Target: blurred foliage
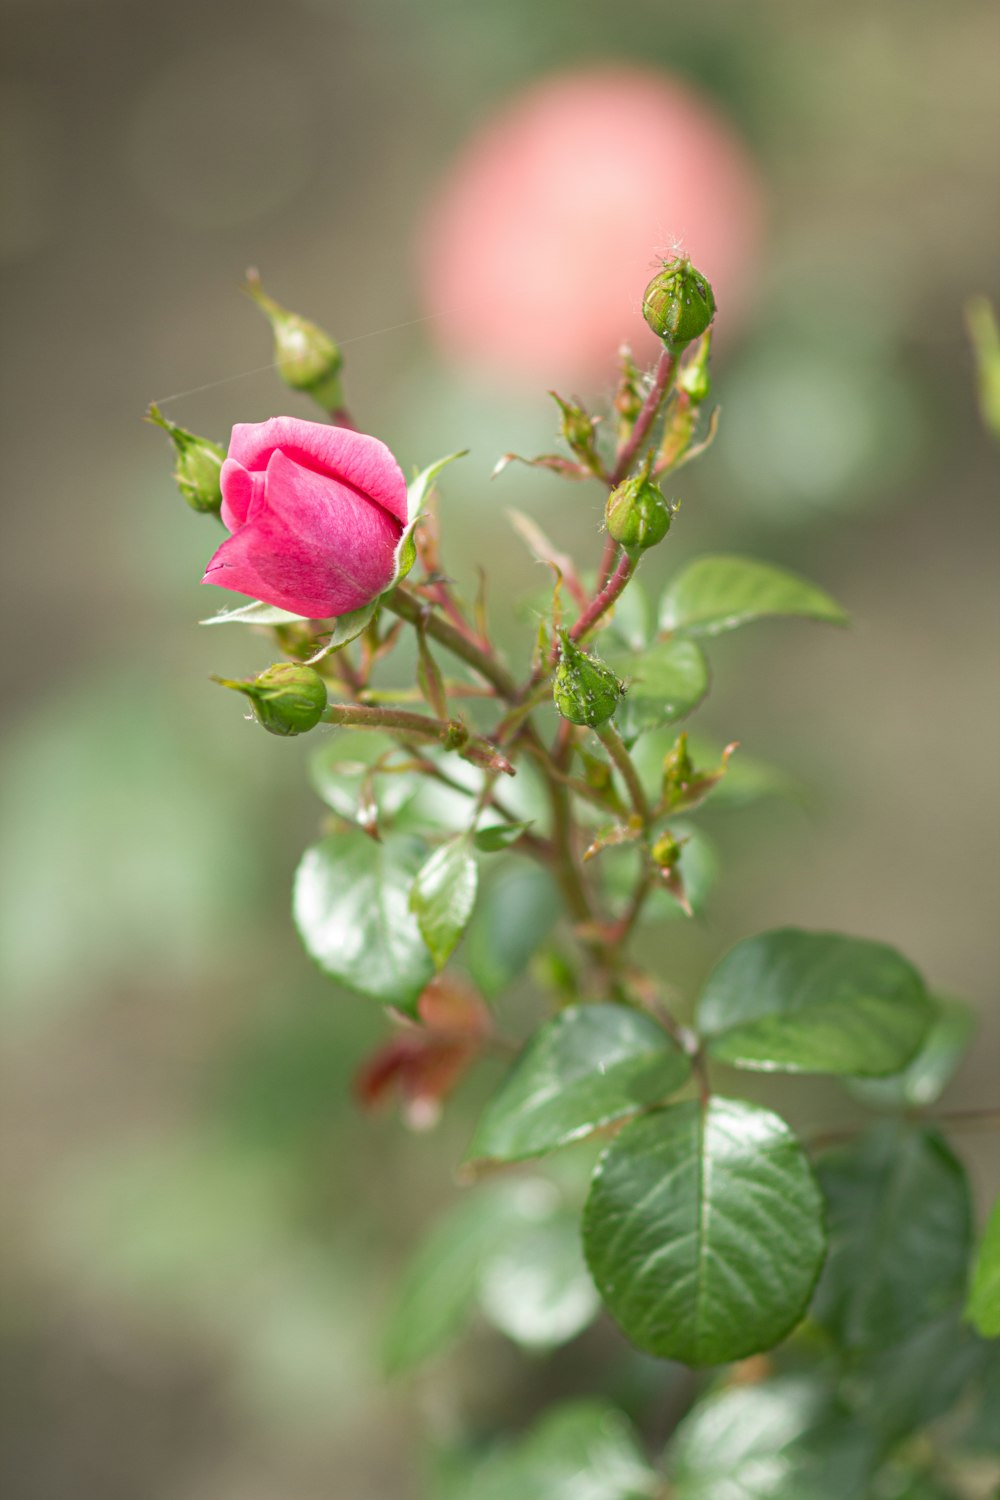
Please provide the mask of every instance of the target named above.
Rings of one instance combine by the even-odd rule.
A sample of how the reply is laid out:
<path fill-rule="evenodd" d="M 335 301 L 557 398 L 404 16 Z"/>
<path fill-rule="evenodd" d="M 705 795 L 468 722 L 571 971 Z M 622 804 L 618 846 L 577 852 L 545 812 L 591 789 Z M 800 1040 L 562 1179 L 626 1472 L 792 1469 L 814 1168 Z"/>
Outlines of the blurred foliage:
<path fill-rule="evenodd" d="M 456 379 L 432 358 L 419 318 L 408 248 L 416 219 L 449 154 L 489 106 L 546 68 L 612 57 L 662 64 L 709 89 L 756 149 L 773 196 L 772 270 L 744 345 L 718 355 L 721 437 L 702 474 L 684 485 L 677 557 L 773 528 L 781 561 L 824 579 L 862 623 L 848 646 L 766 642 L 751 700 L 740 646 L 719 653 L 712 733 L 718 746 L 739 735 L 765 786 L 770 763 L 824 791 L 821 809 L 774 825 L 752 808 L 728 838 L 715 917 L 669 930 L 679 978 L 692 989 L 728 940 L 781 915 L 886 931 L 951 989 L 983 995 L 997 967 L 983 918 L 995 908 L 997 857 L 981 808 L 995 792 L 996 713 L 986 696 L 996 618 L 984 566 L 993 514 L 960 307 L 974 293 L 996 294 L 997 226 L 983 211 L 996 181 L 995 15 L 989 5 L 814 9 L 779 0 L 765 7 L 549 4 L 315 0 L 145 7 L 126 0 L 44 0 L 9 9 L 2 258 L 7 275 L 4 600 L 8 638 L 25 642 L 8 665 L 0 859 L 0 978 L 7 1049 L 0 1255 L 11 1289 L 4 1321 L 9 1494 L 157 1500 L 328 1500 L 418 1496 L 412 1395 L 387 1389 L 373 1359 L 392 1284 L 464 1149 L 484 1084 L 466 1085 L 432 1146 L 351 1114 L 350 1075 L 380 1034 L 377 1019 L 308 970 L 285 916 L 292 856 L 323 812 L 301 800 L 298 755 L 209 706 L 207 649 L 178 620 L 208 613 L 192 582 L 214 543 L 210 524 L 180 515 L 141 412 L 149 397 L 232 380 L 164 409 L 222 439 L 232 421 L 270 416 L 276 396 L 259 330 L 234 290 L 248 260 L 342 336 L 361 410 L 414 463 L 473 440 L 449 566 L 471 589 L 476 559 L 488 551 L 499 634 L 513 628 L 507 603 L 536 584 L 500 514 L 507 503 L 540 510 L 559 545 L 593 527 L 601 507 L 531 473 L 486 481 L 499 452 L 543 450 L 552 426 L 543 395 L 513 399 Z M 600 1325 L 547 1363 L 525 1362 L 483 1330 L 421 1382 L 417 1398 L 442 1449 L 456 1434 L 528 1426 L 547 1401 L 592 1390 L 598 1370 L 658 1451 L 694 1395 L 675 1368 L 642 1360 Z M 883 1473 L 877 1500 L 987 1495 L 1000 1379 L 995 1356 L 968 1386 L 967 1464 L 960 1481 Z M 892 1354 L 892 1401 L 878 1360 L 858 1374 L 858 1392 L 890 1414 L 920 1396 L 967 1358 L 945 1311 L 922 1356 Z M 943 1099 L 975 1105 L 989 1094 L 996 1008 L 983 1015 L 980 1040 Z M 807 1124 L 842 1119 L 843 1101 L 810 1088 L 795 1099 Z M 944 725 L 960 772 L 942 790 L 930 725 Z M 469 941 L 483 977 L 510 961 L 485 930 Z M 975 1180 L 996 1191 L 995 1150 L 968 1138 Z M 545 920 L 540 894 L 498 889 L 493 901 Z M 834 693 L 809 687 L 818 650 Z M 684 1493 L 704 1494 L 705 1478 L 686 1468 Z M 233 643 L 224 669 L 239 672 L 246 648 Z M 789 1432 L 795 1464 L 812 1440 Z"/>

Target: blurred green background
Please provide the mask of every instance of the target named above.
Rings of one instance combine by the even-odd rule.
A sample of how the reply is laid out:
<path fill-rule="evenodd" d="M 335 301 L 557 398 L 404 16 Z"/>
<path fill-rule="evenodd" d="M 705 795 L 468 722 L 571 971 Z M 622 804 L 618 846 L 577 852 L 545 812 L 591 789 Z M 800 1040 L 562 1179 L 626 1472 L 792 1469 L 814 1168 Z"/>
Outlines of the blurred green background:
<path fill-rule="evenodd" d="M 483 1329 L 416 1385 L 390 1386 L 379 1373 L 378 1338 L 399 1264 L 442 1204 L 488 1078 L 467 1085 L 432 1138 L 356 1114 L 349 1079 L 386 1028 L 375 1008 L 324 983 L 300 951 L 288 920 L 289 879 L 322 811 L 304 782 L 306 747 L 261 735 L 207 678 L 265 666 L 266 643 L 193 623 L 224 601 L 197 584 L 218 533 L 179 501 L 162 437 L 139 420 L 147 401 L 207 386 L 165 406 L 173 419 L 222 439 L 233 422 L 311 411 L 267 373 L 267 329 L 236 288 L 248 263 L 259 266 L 269 289 L 344 339 L 352 408 L 410 466 L 471 445 L 443 488 L 449 566 L 467 586 L 488 556 L 498 636 L 515 643 L 520 628 L 507 603 L 531 575 L 502 510 L 516 504 L 582 555 L 592 546 L 600 498 L 524 471 L 487 483 L 500 452 L 549 447 L 553 413 L 542 388 L 520 394 L 443 361 L 421 298 L 414 247 L 425 206 L 462 143 L 496 107 L 551 70 L 616 60 L 664 68 L 716 103 L 755 159 L 769 202 L 765 265 L 745 325 L 716 361 L 723 434 L 706 461 L 677 480 L 685 509 L 648 581 L 699 550 L 745 550 L 802 569 L 849 607 L 852 632 L 762 625 L 715 648 L 715 692 L 698 725 L 780 765 L 812 790 L 804 805 L 769 802 L 717 825 L 724 874 L 706 916 L 647 937 L 648 952 L 690 998 L 713 959 L 740 935 L 782 923 L 832 927 L 897 943 L 938 990 L 966 997 L 981 1011 L 980 1039 L 941 1108 L 996 1104 L 998 928 L 997 456 L 979 425 L 961 307 L 973 292 L 997 293 L 1000 240 L 996 10 L 989 3 L 836 5 L 494 0 L 174 0 L 5 0 L 1 252 L 5 274 L 3 607 L 8 616 L 0 871 L 0 987 L 3 993 L 3 1410 L 10 1496 L 169 1500 L 409 1500 L 419 1494 L 425 1441 L 530 1417 L 548 1397 L 634 1376 L 620 1339 L 602 1327 L 550 1363 L 526 1359 Z M 804 1130 L 849 1121 L 857 1108 L 839 1088 L 783 1081 L 767 1093 Z M 955 1135 L 983 1205 L 998 1184 L 996 1133 Z"/>

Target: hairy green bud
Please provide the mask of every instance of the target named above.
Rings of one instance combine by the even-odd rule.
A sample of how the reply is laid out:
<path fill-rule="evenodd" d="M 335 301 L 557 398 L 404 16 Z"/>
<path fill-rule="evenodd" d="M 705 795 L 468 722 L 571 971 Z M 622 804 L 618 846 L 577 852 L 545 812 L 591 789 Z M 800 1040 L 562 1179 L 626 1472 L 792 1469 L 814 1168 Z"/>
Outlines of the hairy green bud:
<path fill-rule="evenodd" d="M 651 329 L 672 351 L 681 348 L 706 330 L 714 318 L 716 307 L 713 291 L 707 279 L 695 269 L 687 257 L 678 257 L 664 261 L 644 292 L 642 308 L 644 318 Z"/>
<path fill-rule="evenodd" d="M 623 687 L 613 670 L 598 658 L 579 648 L 566 631 L 561 631 L 560 661 L 552 684 L 555 707 L 561 716 L 576 725 L 597 727 L 611 718 L 622 695 Z"/>
<path fill-rule="evenodd" d="M 220 684 L 242 693 L 250 699 L 255 717 L 268 732 L 284 737 L 291 737 L 311 730 L 320 722 L 327 707 L 327 691 L 323 678 L 314 670 L 306 665 L 291 663 L 279 663 L 268 668 L 250 682 L 215 678 Z"/>
<path fill-rule="evenodd" d="M 200 513 L 219 514 L 222 501 L 220 477 L 225 451 L 219 444 L 190 432 L 164 417 L 156 405 L 151 403 L 146 414 L 147 420 L 167 432 L 176 450 L 175 480 L 183 497 L 191 508 Z"/>
<path fill-rule="evenodd" d="M 663 540 L 671 526 L 672 512 L 658 486 L 649 479 L 648 466 L 646 470 L 624 481 L 611 492 L 606 507 L 606 524 L 609 535 L 629 552 L 638 552 L 648 549 Z"/>
<path fill-rule="evenodd" d="M 326 410 L 331 411 L 341 406 L 342 396 L 339 376 L 343 363 L 342 354 L 337 344 L 318 326 L 285 308 L 264 292 L 256 271 L 248 271 L 244 289 L 268 318 L 274 334 L 275 361 L 279 374 L 288 386 L 309 395 Z"/>

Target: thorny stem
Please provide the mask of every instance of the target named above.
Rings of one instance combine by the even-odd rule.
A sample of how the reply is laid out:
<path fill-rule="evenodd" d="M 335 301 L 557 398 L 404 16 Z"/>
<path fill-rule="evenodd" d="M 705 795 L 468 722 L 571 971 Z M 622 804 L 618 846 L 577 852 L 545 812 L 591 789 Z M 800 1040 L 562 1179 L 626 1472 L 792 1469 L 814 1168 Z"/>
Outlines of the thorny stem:
<path fill-rule="evenodd" d="M 494 654 L 483 650 L 446 620 L 426 609 L 424 605 L 401 585 L 397 585 L 383 600 L 385 606 L 413 625 L 420 624 L 433 639 L 457 656 L 494 686 L 501 697 L 512 704 L 518 701 L 519 687 L 512 675 L 497 659 Z"/>

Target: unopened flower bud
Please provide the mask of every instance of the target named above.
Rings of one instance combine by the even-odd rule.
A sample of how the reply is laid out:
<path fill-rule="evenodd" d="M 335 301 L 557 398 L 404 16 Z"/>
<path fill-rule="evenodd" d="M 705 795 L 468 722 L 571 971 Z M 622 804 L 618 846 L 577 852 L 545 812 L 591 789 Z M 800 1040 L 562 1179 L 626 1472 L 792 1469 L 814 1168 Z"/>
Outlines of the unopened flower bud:
<path fill-rule="evenodd" d="M 683 841 L 679 841 L 665 830 L 654 842 L 650 851 L 653 862 L 665 872 L 673 871 L 678 864 L 681 856 Z"/>
<path fill-rule="evenodd" d="M 643 316 L 654 333 L 672 350 L 682 347 L 707 329 L 715 314 L 716 304 L 711 285 L 686 257 L 677 257 L 663 262 L 662 267 L 646 287 L 642 306 Z"/>
<path fill-rule="evenodd" d="M 309 395 L 326 410 L 333 411 L 341 406 L 342 399 L 339 375 L 343 362 L 339 346 L 318 326 L 285 308 L 264 292 L 257 272 L 249 271 L 244 288 L 269 320 L 274 334 L 275 361 L 279 373 L 288 386 Z"/>
<path fill-rule="evenodd" d="M 594 468 L 597 460 L 595 430 L 594 420 L 584 408 L 574 402 L 567 402 L 554 391 L 550 392 L 561 411 L 560 433 L 574 455 L 589 468 Z"/>
<path fill-rule="evenodd" d="M 220 482 L 221 467 L 226 455 L 224 449 L 213 441 L 190 432 L 165 418 L 155 404 L 151 404 L 146 414 L 147 420 L 167 432 L 176 450 L 175 480 L 183 497 L 191 508 L 201 513 L 219 514 L 222 501 Z"/>
<path fill-rule="evenodd" d="M 553 685 L 553 696 L 556 709 L 563 718 L 576 725 L 596 727 L 610 719 L 616 709 L 623 690 L 621 683 L 611 668 L 599 659 L 578 647 L 564 630 L 561 634 L 560 659 Z"/>
<path fill-rule="evenodd" d="M 606 508 L 606 525 L 610 537 L 630 552 L 641 552 L 661 542 L 669 530 L 672 518 L 671 510 L 659 488 L 650 478 L 648 463 L 642 472 L 625 480 L 610 493 Z"/>
<path fill-rule="evenodd" d="M 221 684 L 244 694 L 250 699 L 255 717 L 268 732 L 285 737 L 294 736 L 311 730 L 320 722 L 327 707 L 327 689 L 322 677 L 310 667 L 293 663 L 279 663 L 269 668 L 250 682 L 216 678 Z"/>

